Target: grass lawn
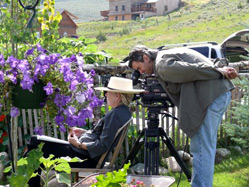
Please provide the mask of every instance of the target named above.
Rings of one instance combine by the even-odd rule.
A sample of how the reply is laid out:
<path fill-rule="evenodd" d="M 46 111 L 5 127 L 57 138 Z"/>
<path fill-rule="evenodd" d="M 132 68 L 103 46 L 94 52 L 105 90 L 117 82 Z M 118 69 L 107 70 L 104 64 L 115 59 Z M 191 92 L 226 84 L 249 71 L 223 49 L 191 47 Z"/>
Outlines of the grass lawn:
<path fill-rule="evenodd" d="M 215 168 L 214 179 L 213 186 L 216 187 L 248 187 L 249 185 L 249 156 L 248 152 L 243 155 L 238 155 L 233 153 L 232 155 L 227 158 L 224 159 L 221 163 L 216 165 Z M 188 182 L 186 177 L 184 173 L 183 172 L 179 186 L 182 187 L 186 187 L 190 186 L 190 183 Z M 178 173 L 174 173 L 176 174 L 169 174 L 176 179 L 176 181 L 172 186 L 172 187 L 176 187 L 177 185 L 180 174 Z"/>

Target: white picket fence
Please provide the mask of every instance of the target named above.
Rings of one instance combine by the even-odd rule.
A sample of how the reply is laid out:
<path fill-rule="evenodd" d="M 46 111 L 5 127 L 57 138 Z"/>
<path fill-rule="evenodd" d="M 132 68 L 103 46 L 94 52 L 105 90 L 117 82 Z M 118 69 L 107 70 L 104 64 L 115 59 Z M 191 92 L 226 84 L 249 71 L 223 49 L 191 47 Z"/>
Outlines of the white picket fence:
<path fill-rule="evenodd" d="M 66 140 L 68 132 L 59 131 L 59 129 L 53 121 L 53 120 L 49 119 L 49 115 L 46 113 L 45 109 L 20 109 L 20 116 L 12 121 L 11 127 L 13 126 L 13 122 L 16 121 L 18 127 L 17 129 L 17 133 L 18 147 L 24 146 L 27 142 L 27 139 L 24 138 L 29 135 L 33 135 L 35 127 L 43 127 L 44 134 L 49 136 L 61 139 Z M 178 150 L 185 144 L 186 136 L 177 126 L 177 121 L 170 118 L 166 118 L 159 114 L 159 127 L 162 127 L 165 131 L 171 138 L 175 142 L 176 142 L 175 146 Z M 133 124 L 136 127 L 137 131 L 141 131 L 143 128 L 147 127 L 146 112 L 146 108 L 145 108 L 135 104 L 132 105 L 135 109 L 133 113 L 134 117 Z M 238 89 L 232 92 L 233 96 L 233 99 L 238 99 L 241 97 L 241 93 Z M 177 108 L 169 108 L 168 111 L 171 114 L 176 117 L 178 117 L 178 113 Z M 230 116 L 226 113 L 224 116 L 224 122 L 229 119 L 231 120 Z M 224 133 L 222 128 L 218 137 L 224 137 Z M 104 108 L 108 111 L 108 106 Z"/>

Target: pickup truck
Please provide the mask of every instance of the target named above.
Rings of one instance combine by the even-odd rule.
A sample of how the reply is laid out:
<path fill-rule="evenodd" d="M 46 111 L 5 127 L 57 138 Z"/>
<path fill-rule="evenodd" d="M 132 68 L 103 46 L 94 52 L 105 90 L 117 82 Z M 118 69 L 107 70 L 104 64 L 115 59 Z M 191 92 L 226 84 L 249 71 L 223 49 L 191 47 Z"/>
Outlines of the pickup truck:
<path fill-rule="evenodd" d="M 216 42 L 201 42 L 187 43 L 177 44 L 165 45 L 158 48 L 158 49 L 162 50 L 171 48 L 180 47 L 187 47 L 191 49 L 195 50 L 199 52 L 205 56 L 210 59 L 221 58 L 226 58 L 231 62 L 237 62 L 245 60 L 242 56 L 245 56 L 249 58 L 249 50 L 248 52 L 249 46 L 249 29 L 245 29 L 237 32 L 233 34 L 228 37 L 220 44 Z"/>

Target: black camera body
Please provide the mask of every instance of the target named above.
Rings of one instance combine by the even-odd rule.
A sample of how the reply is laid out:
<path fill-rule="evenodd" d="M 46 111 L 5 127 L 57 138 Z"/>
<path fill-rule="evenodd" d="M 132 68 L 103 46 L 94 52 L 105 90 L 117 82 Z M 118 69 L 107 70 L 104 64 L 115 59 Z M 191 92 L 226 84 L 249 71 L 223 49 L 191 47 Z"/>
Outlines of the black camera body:
<path fill-rule="evenodd" d="M 152 107 L 165 108 L 172 107 L 174 106 L 170 99 L 167 95 L 163 88 L 159 82 L 156 77 L 152 76 L 147 76 L 141 86 L 145 91 L 139 94 L 141 98 L 141 104 L 145 107 Z"/>
<path fill-rule="evenodd" d="M 131 76 L 132 81 L 133 79 L 133 84 L 139 84 L 139 88 L 140 87 L 145 90 L 145 91 L 141 93 L 134 96 L 134 100 L 137 100 L 141 98 L 141 105 L 148 108 L 148 128 L 157 128 L 159 124 L 158 114 L 164 114 L 169 117 L 174 117 L 172 118 L 176 119 L 175 117 L 169 114 L 162 112 L 162 110 L 168 111 L 166 110 L 170 107 L 174 107 L 173 103 L 168 96 L 156 77 L 154 76 L 147 76 L 142 80 L 138 80 L 140 76 L 140 73 L 136 70 L 134 70 Z"/>
<path fill-rule="evenodd" d="M 134 70 L 131 76 L 131 78 L 133 81 L 133 85 L 139 84 L 139 88 L 140 87 L 146 91 L 143 92 L 135 95 L 135 99 L 137 99 L 141 98 L 141 102 L 142 106 L 147 107 L 152 107 L 163 108 L 174 107 L 174 105 L 166 93 L 162 86 L 159 82 L 157 78 L 154 76 L 146 76 L 143 80 L 139 80 L 140 75 L 139 71 L 135 70 Z"/>

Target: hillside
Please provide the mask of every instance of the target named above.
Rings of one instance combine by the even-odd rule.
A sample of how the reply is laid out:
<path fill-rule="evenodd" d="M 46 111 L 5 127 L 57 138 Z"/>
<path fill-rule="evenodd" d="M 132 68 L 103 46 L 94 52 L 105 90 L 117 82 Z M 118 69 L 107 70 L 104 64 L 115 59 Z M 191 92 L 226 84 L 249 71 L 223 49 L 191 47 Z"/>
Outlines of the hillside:
<path fill-rule="evenodd" d="M 109 2 L 106 0 L 55 0 L 55 8 L 58 9 L 65 9 L 77 16 L 79 19 L 78 18 L 77 22 L 86 22 L 96 20 L 101 20 L 103 17 L 100 16 L 100 11 L 109 9 Z"/>
<path fill-rule="evenodd" d="M 177 43 L 211 41 L 221 42 L 232 33 L 242 29 L 249 28 L 249 16 L 248 12 L 249 6 L 249 0 L 183 0 L 184 4 L 180 9 L 168 15 L 164 16 L 150 18 L 140 21 L 101 22 L 92 22 L 79 24 L 78 34 L 83 36 L 95 38 L 101 32 L 102 35 L 106 36 L 107 41 L 98 43 L 99 50 L 104 50 L 119 60 L 126 56 L 133 46 L 139 44 L 143 44 L 153 48 L 163 45 Z"/>

